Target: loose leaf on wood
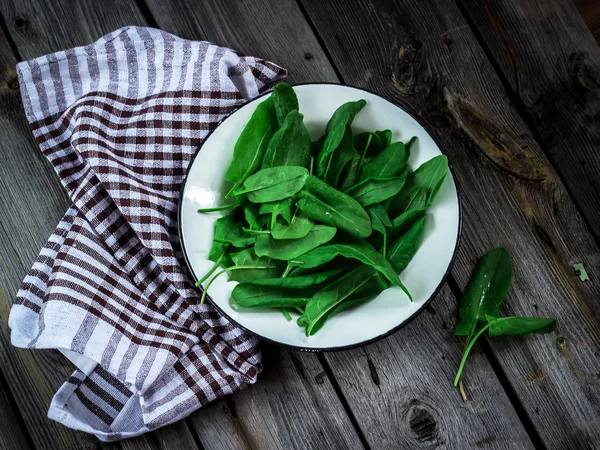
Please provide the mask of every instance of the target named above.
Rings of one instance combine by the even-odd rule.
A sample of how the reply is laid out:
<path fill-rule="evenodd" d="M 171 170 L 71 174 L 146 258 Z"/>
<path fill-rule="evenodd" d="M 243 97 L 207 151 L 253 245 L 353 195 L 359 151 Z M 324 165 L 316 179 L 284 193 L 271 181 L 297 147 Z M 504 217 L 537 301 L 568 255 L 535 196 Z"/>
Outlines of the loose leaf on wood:
<path fill-rule="evenodd" d="M 273 136 L 268 145 L 261 167 L 262 169 L 279 166 L 300 166 L 308 169 L 310 165 L 311 147 L 310 136 L 303 122 L 303 115 L 296 110 L 292 110 L 287 116 L 281 127 Z"/>
<path fill-rule="evenodd" d="M 439 190 L 443 181 L 448 171 L 448 161 L 446 155 L 439 155 L 422 164 L 419 168 L 416 169 L 410 178 L 410 186 L 424 187 L 427 191 L 427 206 L 431 205 L 432 201 Z"/>
<path fill-rule="evenodd" d="M 274 167 L 261 170 L 247 178 L 243 186 L 243 190 L 236 192 L 236 195 L 243 194 L 247 194 L 249 200 L 254 203 L 259 203 L 272 202 L 285 199 L 297 193 L 303 187 L 308 176 L 308 169 L 298 166 L 283 166 L 281 167 Z"/>
<path fill-rule="evenodd" d="M 487 321 L 486 316 L 498 317 L 501 305 L 507 294 L 512 276 L 512 267 L 510 255 L 504 248 L 499 247 L 490 251 L 480 260 L 462 297 L 459 310 L 460 320 L 455 329 L 455 336 L 471 336 L 476 330 L 481 322 Z"/>
<path fill-rule="evenodd" d="M 333 187 L 338 188 L 340 176 L 344 170 L 352 160 L 355 154 L 353 138 L 352 132 L 350 126 L 347 125 L 344 135 L 338 146 L 330 155 L 326 162 L 326 167 L 321 178 L 328 184 Z"/>
<path fill-rule="evenodd" d="M 259 168 L 261 164 L 269 142 L 278 127 L 273 101 L 269 98 L 259 104 L 241 133 L 234 147 L 233 159 L 224 177 L 228 181 L 235 184 L 230 192 L 226 197 L 228 197 L 243 184 L 245 180 Z"/>
<path fill-rule="evenodd" d="M 404 144 L 401 142 L 396 142 L 388 147 L 363 166 L 359 176 L 359 181 L 365 180 L 369 178 L 386 178 L 398 176 L 404 169 L 405 165 L 405 153 Z"/>
<path fill-rule="evenodd" d="M 378 272 L 372 267 L 363 265 L 352 271 L 315 294 L 309 301 L 302 316 L 303 323 L 306 323 L 306 335 L 309 336 L 318 331 L 314 329 L 317 324 L 327 318 L 328 313 L 345 300 L 352 295 L 359 292 L 372 279 L 378 278 Z"/>
<path fill-rule="evenodd" d="M 253 248 L 249 248 L 236 252 L 230 254 L 231 260 L 238 266 L 269 267 L 267 268 L 258 268 L 251 270 L 243 270 L 233 271 L 229 277 L 229 281 L 236 281 L 240 282 L 251 281 L 261 278 L 272 278 L 280 276 L 283 270 L 279 262 L 267 257 L 259 257 L 255 252 Z"/>
<path fill-rule="evenodd" d="M 315 248 L 329 241 L 335 236 L 336 228 L 323 225 L 315 225 L 305 237 L 298 239 L 290 239 L 278 240 L 269 235 L 262 235 L 257 237 L 255 247 L 256 254 L 260 256 L 267 256 L 271 258 L 285 261 L 294 259 Z"/>
<path fill-rule="evenodd" d="M 286 118 L 289 113 L 294 110 L 299 110 L 299 103 L 293 87 L 287 83 L 283 82 L 274 87 L 271 97 L 273 100 L 275 111 L 278 123 L 281 127 L 283 125 Z"/>
<path fill-rule="evenodd" d="M 294 198 L 288 198 L 277 202 L 273 202 L 263 203 L 260 207 L 260 214 L 271 214 L 271 229 L 275 226 L 277 218 L 280 216 L 289 224 L 291 222 L 293 214 Z"/>
<path fill-rule="evenodd" d="M 326 162 L 330 154 L 337 148 L 343 137 L 347 126 L 351 125 L 356 115 L 366 104 L 366 100 L 360 100 L 353 102 L 349 102 L 342 105 L 336 110 L 326 126 L 326 137 L 321 150 L 317 157 L 317 176 L 322 179 L 326 166 Z"/>
<path fill-rule="evenodd" d="M 414 209 L 419 209 L 427 207 L 427 189 L 422 187 L 412 186 L 401 191 L 388 202 L 386 202 L 388 214 L 390 217 L 395 218 L 407 211 Z"/>
<path fill-rule="evenodd" d="M 364 207 L 380 203 L 398 194 L 405 184 L 406 179 L 403 175 L 399 177 L 385 178 L 369 178 L 361 182 L 347 190 L 348 195 L 354 198 L 358 203 Z"/>
<path fill-rule="evenodd" d="M 372 232 L 369 216 L 361 205 L 351 197 L 331 187 L 314 176 L 309 176 L 306 181 L 304 188 L 300 193 L 297 207 L 301 210 L 309 217 L 313 219 L 345 231 L 351 235 L 360 238 L 367 238 Z"/>
<path fill-rule="evenodd" d="M 349 243 L 341 243 L 325 245 L 318 247 L 311 251 L 289 262 L 291 266 L 300 266 L 304 269 L 319 266 L 333 260 L 336 256 L 341 256 L 358 260 L 365 264 L 374 268 L 380 272 L 393 284 L 400 287 L 409 297 L 412 301 L 412 298 L 385 257 L 375 250 L 370 244 L 365 241 L 354 239 Z"/>
<path fill-rule="evenodd" d="M 384 149 L 391 145 L 392 135 L 392 134 L 391 130 L 387 129 L 383 130 L 375 131 L 375 134 L 380 137 Z"/>
<path fill-rule="evenodd" d="M 298 307 L 305 308 L 311 295 L 303 296 L 305 293 L 299 290 L 288 290 L 277 287 L 263 286 L 252 283 L 239 283 L 233 290 L 231 295 L 233 300 L 238 306 L 246 308 L 257 307 L 280 307 L 293 308 Z"/>
<path fill-rule="evenodd" d="M 489 322 L 488 333 L 490 337 L 494 337 L 504 335 L 513 335 L 546 334 L 552 332 L 556 329 L 557 325 L 556 319 L 550 318 L 518 317 L 507 317 L 495 318 L 494 316 L 486 315 L 486 319 Z"/>
<path fill-rule="evenodd" d="M 395 240 L 389 247 L 387 251 L 386 256 L 395 272 L 398 273 L 402 272 L 406 267 L 418 249 L 422 238 L 423 230 L 423 225 L 425 217 L 420 217 L 411 227 L 408 232 L 407 232 Z"/>
<path fill-rule="evenodd" d="M 288 226 L 279 222 L 272 228 L 271 233 L 274 239 L 297 239 L 302 238 L 310 232 L 314 226 L 314 222 L 309 217 L 305 216 L 302 212 L 298 212 L 292 219 Z"/>

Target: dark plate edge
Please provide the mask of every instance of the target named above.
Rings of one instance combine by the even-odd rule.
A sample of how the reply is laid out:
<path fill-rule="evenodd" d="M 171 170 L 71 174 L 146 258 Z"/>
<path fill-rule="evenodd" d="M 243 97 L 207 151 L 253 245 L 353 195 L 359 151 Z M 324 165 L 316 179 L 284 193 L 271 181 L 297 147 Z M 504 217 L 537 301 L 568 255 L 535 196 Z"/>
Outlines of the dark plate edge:
<path fill-rule="evenodd" d="M 368 340 L 344 346 L 330 347 L 316 347 L 310 348 L 283 343 L 262 336 L 245 327 L 232 318 L 219 307 L 207 293 L 206 298 L 217 310 L 221 314 L 234 324 L 261 341 L 292 350 L 312 353 L 341 351 L 358 348 L 378 341 L 398 331 L 407 325 L 420 315 L 423 311 L 439 293 L 446 281 L 455 262 L 462 233 L 463 218 L 461 192 L 458 181 L 454 175 L 453 167 L 449 163 L 449 170 L 453 179 L 457 193 L 458 209 L 458 226 L 456 244 L 449 265 L 440 282 L 430 297 L 423 304 L 420 308 L 400 324 L 382 334 Z M 199 280 L 190 263 L 183 239 L 183 235 L 181 223 L 182 209 L 182 200 L 189 173 L 194 162 L 203 145 L 217 128 L 230 116 L 253 101 L 270 94 L 270 90 L 238 106 L 222 118 L 212 130 L 208 133 L 188 164 L 180 189 L 177 217 L 177 224 L 178 236 L 186 265 L 194 280 Z M 323 82 L 308 82 L 296 84 L 292 86 L 313 85 L 325 85 L 344 86 L 363 91 L 381 98 L 391 103 L 405 112 L 427 131 L 429 135 L 441 152 L 442 148 L 434 137 L 428 132 L 427 128 L 414 115 L 376 93 L 369 90 L 341 83 Z"/>

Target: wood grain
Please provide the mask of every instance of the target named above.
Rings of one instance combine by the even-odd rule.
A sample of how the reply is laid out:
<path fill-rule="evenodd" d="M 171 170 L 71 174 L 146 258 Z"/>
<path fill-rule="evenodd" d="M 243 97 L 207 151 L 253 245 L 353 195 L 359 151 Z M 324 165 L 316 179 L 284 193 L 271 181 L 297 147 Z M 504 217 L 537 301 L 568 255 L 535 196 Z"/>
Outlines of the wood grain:
<path fill-rule="evenodd" d="M 292 1 L 275 1 L 261 0 L 249 2 L 243 2 L 232 0 L 217 1 L 211 0 L 176 0 L 169 2 L 158 0 L 147 0 L 146 2 L 160 28 L 187 39 L 208 39 L 214 43 L 230 47 L 250 55 L 261 57 L 282 65 L 289 71 L 288 81 L 294 83 L 314 81 L 337 81 L 336 76 L 317 40 L 297 5 Z"/>
<path fill-rule="evenodd" d="M 9 401 L 7 393 L 8 387 L 3 384 L 2 379 L 0 375 L 0 450 L 4 450 L 21 449 L 25 450 L 33 448 L 27 438 L 26 430 L 19 422 L 16 417 L 17 411 L 13 410 Z"/>
<path fill-rule="evenodd" d="M 229 398 L 225 398 L 192 416 L 192 420 L 206 450 L 253 449 L 360 449 L 362 446 L 355 431 L 321 365 L 315 354 L 296 353 L 264 345 L 263 350 L 263 361 L 265 368 L 256 385 L 251 386 Z M 206 419 L 217 415 L 219 427 L 213 428 L 214 423 Z"/>
<path fill-rule="evenodd" d="M 404 370 L 407 378 L 418 384 L 410 401 L 414 401 L 412 419 L 413 428 L 420 430 L 422 425 L 418 418 L 429 413 L 421 413 L 420 403 L 433 406 L 436 416 L 457 417 L 454 422 L 470 439 L 469 446 L 490 437 L 475 416 L 476 408 L 457 416 L 455 410 L 464 408 L 461 398 L 451 386 L 449 379 L 458 364 L 460 342 L 452 339 L 441 342 L 425 337 L 429 326 L 439 327 L 442 322 L 440 314 L 435 322 L 427 322 L 427 329 L 416 338 L 408 337 L 415 346 L 413 353 L 397 343 L 407 341 L 402 336 L 408 329 L 384 341 L 383 345 L 390 349 L 390 354 L 377 357 L 375 364 L 383 366 L 391 381 L 388 385 L 390 397 L 387 408 L 381 405 L 382 398 L 372 394 L 373 382 L 361 351 L 339 353 L 327 358 L 337 381 L 344 387 L 344 380 L 351 380 L 353 385 L 343 389 L 343 394 L 357 417 L 359 425 L 369 444 L 374 448 L 382 448 L 385 444 L 394 448 L 400 442 L 415 446 L 422 436 L 406 425 L 406 417 L 389 412 L 402 406 L 406 396 L 392 393 L 397 389 L 405 389 L 404 384 L 394 382 L 394 373 Z M 315 38 L 309 34 L 309 30 L 293 1 L 269 2 L 253 2 L 251 7 L 244 7 L 240 1 L 211 2 L 210 8 L 201 8 L 194 2 L 179 1 L 169 4 L 169 11 L 179 11 L 187 17 L 194 17 L 203 30 L 188 29 L 189 22 L 167 13 L 163 2 L 149 0 L 148 4 L 160 27 L 175 33 L 182 33 L 189 37 L 201 36 L 248 53 L 260 55 L 286 67 L 290 73 L 290 81 L 297 83 L 309 81 L 338 81 L 334 71 L 328 64 L 315 76 L 315 67 L 298 57 L 298 53 L 310 52 L 312 61 L 326 61 L 326 56 Z M 504 417 L 492 431 L 498 435 L 499 446 L 523 443 L 520 448 L 528 448 L 529 439 L 486 359 L 479 357 L 471 368 L 478 380 L 486 379 L 491 391 L 486 391 L 484 383 L 475 384 L 472 388 L 480 405 L 492 405 L 486 415 Z M 438 385 L 430 379 L 427 387 L 417 381 L 422 378 L 422 365 L 428 362 L 425 349 L 432 347 L 444 355 L 454 355 L 443 363 L 446 372 Z M 230 408 L 224 405 L 223 422 L 234 421 L 240 431 L 252 424 L 240 411 L 241 397 L 250 393 L 243 392 L 231 400 L 237 411 L 237 418 L 229 414 Z M 239 441 L 252 448 L 251 434 L 240 433 Z M 277 20 L 262 16 L 263 12 L 277 8 Z M 443 439 L 456 438 L 453 431 L 443 430 Z M 199 430 L 204 445 L 214 441 Z M 269 387 L 263 378 L 255 388 Z M 424 439 L 420 446 L 434 445 L 430 440 Z M 278 36 L 277 46 L 273 46 L 271 36 Z M 292 36 L 285 32 L 289 27 L 296 30 Z M 449 333 L 450 322 L 446 322 L 445 333 Z M 377 426 L 361 425 L 377 422 Z M 241 447 L 228 442 L 234 449 Z M 214 430 L 215 438 L 219 436 L 219 431 Z M 437 371 L 435 381 L 441 374 Z M 309 356 L 301 355 L 310 361 Z M 291 423 L 299 421 L 296 417 Z M 423 428 L 428 428 L 428 421 Z"/>
<path fill-rule="evenodd" d="M 375 344 L 348 352 L 328 354 L 326 358 L 334 369 L 341 387 L 368 441 L 371 448 L 454 448 L 458 449 L 475 448 L 485 442 L 488 449 L 521 449 L 534 448 L 529 437 L 483 353 L 472 354 L 467 367 L 467 384 L 470 400 L 465 403 L 457 390 L 451 387 L 460 360 L 463 343 L 452 335 L 456 319 L 455 309 L 456 299 L 446 286 L 427 310 L 401 331 Z"/>
<path fill-rule="evenodd" d="M 510 6 L 501 2 L 488 2 L 487 12 L 481 1 L 467 1 L 464 8 L 509 84 L 512 95 L 518 98 L 519 106 L 538 135 L 541 146 L 546 152 L 581 210 L 587 219 L 598 241 L 600 241 L 600 186 L 598 175 L 600 168 L 600 78 L 600 48 L 579 16 L 572 0 L 550 0 L 542 5 L 534 1 L 526 0 Z M 505 35 L 506 43 L 501 40 L 501 32 Z M 511 52 L 514 59 L 514 65 L 509 58 Z M 595 1 L 596 7 L 600 8 L 600 3 Z"/>
<path fill-rule="evenodd" d="M 599 440 L 600 390 L 598 350 L 600 346 L 599 280 L 581 283 L 571 265 L 582 260 L 593 273 L 598 267 L 598 247 L 561 181 L 525 124 L 516 113 L 494 71 L 456 5 L 449 0 L 430 4 L 408 0 L 391 3 L 377 0 L 358 3 L 307 0 L 302 2 L 345 82 L 368 88 L 399 104 L 419 119 L 437 141 L 452 163 L 463 200 L 464 226 L 463 237 L 453 275 L 463 289 L 477 259 L 495 245 L 505 245 L 513 257 L 515 269 L 513 285 L 503 312 L 508 315 L 558 316 L 560 337 L 565 339 L 571 357 L 567 357 L 553 335 L 491 340 L 492 349 L 541 441 L 548 448 L 593 448 Z M 478 397 L 469 391 L 474 376 L 468 371 L 464 378 L 472 402 Z M 530 384 L 531 374 L 539 371 L 548 375 Z"/>

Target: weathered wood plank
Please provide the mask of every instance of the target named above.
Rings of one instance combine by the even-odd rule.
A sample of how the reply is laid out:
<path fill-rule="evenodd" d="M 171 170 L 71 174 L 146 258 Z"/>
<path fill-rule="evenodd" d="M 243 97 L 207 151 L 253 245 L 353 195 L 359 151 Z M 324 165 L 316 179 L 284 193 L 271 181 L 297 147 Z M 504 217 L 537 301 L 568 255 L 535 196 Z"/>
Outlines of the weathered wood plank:
<path fill-rule="evenodd" d="M 557 316 L 560 324 L 558 332 L 567 343 L 571 357 L 566 356 L 556 342 L 556 335 L 490 340 L 492 348 L 528 416 L 547 448 L 591 448 L 600 438 L 600 405 L 597 400 L 600 390 L 598 350 L 600 342 L 600 319 L 598 315 L 600 284 L 598 280 L 581 283 L 570 265 L 583 260 L 593 272 L 598 266 L 599 250 L 563 185 L 525 124 L 515 112 L 485 55 L 455 4 L 449 0 L 426 4 L 408 0 L 392 3 L 376 0 L 360 3 L 335 1 L 325 2 L 307 0 L 302 2 L 346 82 L 371 89 L 399 104 L 421 120 L 448 155 L 454 167 L 463 198 L 464 229 L 462 242 L 453 273 L 462 288 L 466 285 L 474 263 L 484 252 L 499 244 L 507 247 L 514 259 L 515 271 L 513 286 L 504 311 L 508 315 Z M 472 402 L 479 401 L 478 395 L 471 391 L 475 378 L 468 367 L 464 381 Z M 579 377 L 575 374 L 570 361 L 576 368 Z"/>
<path fill-rule="evenodd" d="M 0 198 L 0 206 L 5 213 L 0 230 L 0 254 L 4 256 L 2 263 L 2 281 L 3 291 L 0 295 L 0 315 L 2 322 L 6 322 L 13 297 L 22 278 L 53 229 L 70 203 L 55 174 L 33 141 L 22 110 L 14 68 L 16 62 L 6 41 L 1 41 L 0 46 L 3 83 L 0 120 L 6 121 L 3 127 L 9 138 L 0 143 L 0 150 L 5 157 L 0 168 L 0 178 L 3 194 Z M 93 436 L 72 431 L 46 418 L 46 412 L 53 394 L 75 369 L 59 352 L 18 350 L 10 347 L 9 329 L 5 328 L 1 339 L 0 360 L 9 371 L 11 386 L 37 448 L 100 448 L 153 449 L 198 448 L 184 421 L 142 437 L 127 440 L 122 444 L 100 444 Z M 134 23 L 143 24 L 143 17 L 134 4 L 127 2 L 108 2 L 98 5 L 93 2 L 86 2 L 70 5 L 53 2 L 32 2 L 25 4 L 2 4 L 1 8 L 19 53 L 27 59 L 76 45 L 84 45 L 117 28 Z"/>
<path fill-rule="evenodd" d="M 0 365 L 34 442 L 38 448 L 92 448 L 94 444 L 92 438 L 71 431 L 47 419 L 47 409 L 55 392 L 74 370 L 64 357 L 55 352 L 35 352 L 16 349 L 10 345 L 10 336 L 7 322 L 12 300 L 23 277 L 69 204 L 65 195 L 49 164 L 44 160 L 32 138 L 23 113 L 14 66 L 16 61 L 4 34 L 0 33 L 0 126 L 3 131 L 3 138 L 0 142 L 0 152 L 3 156 L 0 166 L 0 208 L 3 212 L 0 224 L 0 334 Z"/>
<path fill-rule="evenodd" d="M 227 46 L 251 55 L 267 59 L 285 66 L 289 72 L 288 81 L 293 83 L 313 81 L 337 81 L 336 76 L 317 40 L 297 5 L 289 1 L 268 1 L 264 0 L 252 2 L 202 0 L 198 1 L 179 0 L 168 2 L 157 0 L 147 0 L 146 2 L 160 28 L 182 37 L 190 39 L 207 39 L 217 44 Z"/>
<path fill-rule="evenodd" d="M 264 345 L 263 354 L 265 369 L 257 384 L 249 387 L 230 398 L 221 400 L 208 408 L 193 415 L 192 419 L 205 449 L 210 450 L 248 449 L 358 449 L 363 448 L 341 404 L 316 355 L 291 352 Z M 207 416 L 218 417 L 218 426 L 213 428 L 214 422 L 206 420 Z"/>
<path fill-rule="evenodd" d="M 455 423 L 470 440 L 470 445 L 491 436 L 497 436 L 499 446 L 520 444 L 520 448 L 528 448 L 529 439 L 486 359 L 478 356 L 471 367 L 478 381 L 472 388 L 480 406 L 465 408 L 459 395 L 451 387 L 450 378 L 457 365 L 462 343 L 450 338 L 450 313 L 445 313 L 444 321 L 439 313 L 435 320 L 423 317 L 420 323 L 427 324 L 418 337 L 406 336 L 410 329 L 386 340 L 381 345 L 391 350 L 389 354 L 381 354 L 372 360 L 389 374 L 388 391 L 391 397 L 386 406 L 381 406 L 382 399 L 373 393 L 380 388 L 374 385 L 362 350 L 327 356 L 332 371 L 342 387 L 347 379 L 353 384 L 344 388 L 344 394 L 357 417 L 359 425 L 369 444 L 375 448 L 381 448 L 386 443 L 394 447 L 402 444 L 419 445 L 419 438 L 406 422 L 406 416 L 390 412 L 403 406 L 404 394 L 393 394 L 397 390 L 406 390 L 403 382 L 397 382 L 392 374 L 404 372 L 408 380 L 420 380 L 422 376 L 421 362 L 428 364 L 428 355 L 418 353 L 425 347 L 435 347 L 447 360 L 440 360 L 444 369 L 430 369 L 436 372 L 436 379 L 430 379 L 426 385 L 415 381 L 414 406 L 422 404 L 431 405 L 441 417 L 456 417 Z M 328 62 L 318 64 L 323 67 L 316 77 L 312 61 L 327 61 L 325 55 L 307 26 L 293 1 L 269 2 L 254 2 L 251 7 L 243 6 L 241 1 L 211 2 L 210 8 L 202 8 L 194 2 L 180 1 L 169 4 L 168 8 L 194 18 L 202 26 L 202 30 L 189 29 L 189 22 L 168 14 L 163 2 L 149 0 L 148 4 L 161 28 L 193 38 L 203 37 L 248 53 L 260 55 L 289 68 L 291 82 L 297 83 L 309 81 L 339 81 Z M 234 421 L 242 436 L 249 423 L 238 404 L 245 395 L 251 395 L 249 391 L 237 395 L 231 400 L 237 411 L 237 417 L 232 416 L 230 407 L 224 405 L 221 414 L 225 422 Z M 445 342 L 426 337 L 429 327 L 439 327 L 445 322 Z M 495 423 L 496 428 L 483 428 L 478 418 L 479 410 L 485 410 L 481 417 L 501 416 L 502 420 Z M 204 446 L 208 442 L 218 442 L 220 431 L 213 430 L 214 438 L 206 436 L 204 430 L 199 430 Z M 253 442 L 241 436 L 235 443 L 228 442 L 219 448 L 241 448 L 239 442 L 249 445 Z M 254 389 L 265 389 L 265 396 L 272 393 L 264 377 Z M 264 16 L 272 7 L 277 9 L 277 20 Z M 297 56 L 308 52 L 313 56 L 308 62 Z M 443 430 L 443 438 L 454 437 L 454 431 Z M 278 46 L 272 47 L 272 35 L 279 36 Z M 414 344 L 415 351 L 407 350 L 406 339 Z M 306 361 L 312 361 L 309 355 L 299 355 Z M 293 35 L 279 30 L 295 29 Z M 377 426 L 362 426 L 362 424 L 376 422 Z M 413 420 L 413 426 L 419 430 L 418 420 Z M 421 445 L 428 446 L 433 442 L 425 440 Z M 408 366 L 405 361 L 419 361 Z M 465 411 L 456 415 L 456 409 Z M 430 365 L 438 363 L 436 358 Z"/>
<path fill-rule="evenodd" d="M 472 20 L 518 100 L 523 111 L 539 136 L 541 144 L 595 233 L 596 239 L 600 242 L 600 186 L 598 175 L 600 168 L 600 80 L 600 48 L 579 15 L 571 0 L 551 0 L 541 5 L 536 2 L 527 0 L 511 6 L 496 2 L 488 2 L 489 17 L 481 2 L 465 2 L 465 11 Z M 500 38 L 491 20 L 495 22 L 505 36 L 507 47 Z M 509 52 L 514 56 L 514 68 L 509 56 Z M 595 2 L 596 7 L 600 9 L 600 3 Z"/>
<path fill-rule="evenodd" d="M 21 449 L 26 450 L 32 448 L 26 434 L 26 430 L 19 422 L 16 418 L 17 411 L 12 408 L 7 395 L 8 387 L 3 384 L 1 374 L 0 376 L 0 450 L 4 450 Z"/>
<path fill-rule="evenodd" d="M 483 353 L 472 354 L 468 365 L 469 377 L 468 386 L 470 401 L 464 403 L 460 395 L 451 385 L 460 361 L 463 343 L 453 335 L 456 299 L 446 286 L 428 309 L 401 331 L 379 342 L 361 349 L 326 355 L 353 411 L 372 448 L 476 448 L 519 449 L 533 448 L 531 441 Z"/>

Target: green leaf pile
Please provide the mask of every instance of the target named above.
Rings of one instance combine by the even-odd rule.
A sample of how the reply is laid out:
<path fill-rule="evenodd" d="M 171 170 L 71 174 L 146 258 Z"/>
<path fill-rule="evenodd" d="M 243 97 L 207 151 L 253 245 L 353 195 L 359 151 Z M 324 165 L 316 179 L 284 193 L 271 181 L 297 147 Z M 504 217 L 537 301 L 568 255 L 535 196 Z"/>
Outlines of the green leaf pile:
<path fill-rule="evenodd" d="M 292 86 L 282 83 L 274 88 L 271 96 L 259 105 L 242 131 L 235 145 L 232 161 L 224 179 L 234 185 L 227 195 L 228 205 L 198 211 L 204 213 L 229 210 L 227 214 L 216 221 L 214 239 L 209 257 L 216 265 L 197 283 L 198 287 L 207 280 L 201 299 L 203 303 L 210 284 L 222 273 L 230 273 L 230 281 L 239 281 L 232 294 L 232 301 L 242 308 L 280 308 L 286 318 L 291 319 L 290 311 L 299 313 L 298 325 L 305 328 L 307 336 L 313 335 L 335 314 L 369 300 L 392 285 L 399 286 L 413 300 L 398 276 L 414 256 L 422 239 L 426 210 L 430 206 L 448 171 L 448 162 L 445 156 L 439 156 L 428 161 L 414 171 L 410 170 L 409 159 L 414 137 L 407 142 L 394 142 L 391 130 L 380 130 L 353 135 L 352 122 L 366 104 L 365 99 L 346 103 L 336 110 L 327 124 L 325 135 L 312 143 L 298 108 L 299 103 Z"/>

